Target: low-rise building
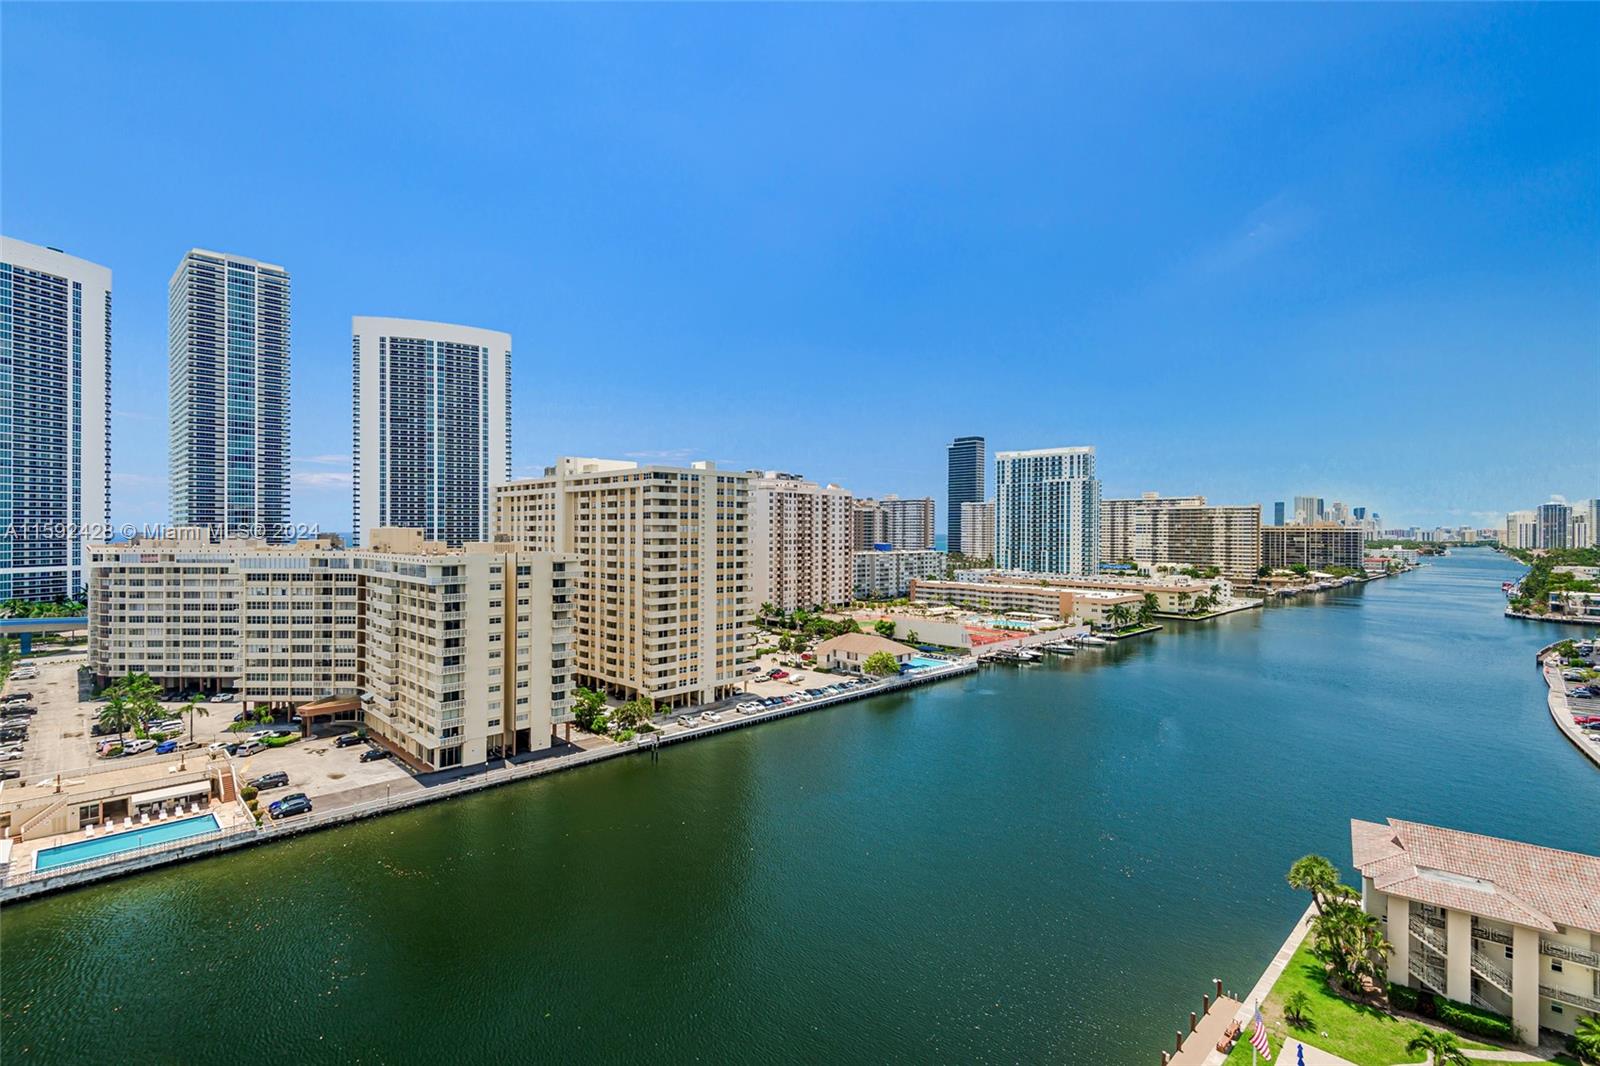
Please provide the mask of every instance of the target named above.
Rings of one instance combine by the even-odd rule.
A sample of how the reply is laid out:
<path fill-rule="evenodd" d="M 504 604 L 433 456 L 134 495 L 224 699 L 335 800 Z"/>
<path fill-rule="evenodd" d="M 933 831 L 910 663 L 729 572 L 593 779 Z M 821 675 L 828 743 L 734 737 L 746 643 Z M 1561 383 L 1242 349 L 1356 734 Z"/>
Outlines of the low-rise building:
<path fill-rule="evenodd" d="M 478 543 L 455 548 L 423 540 L 420 530 L 370 530 L 370 548 L 344 549 L 332 538 L 275 547 L 261 540 L 228 538 L 215 542 L 205 527 L 183 527 L 166 536 L 91 547 L 88 666 L 99 685 L 132 672 L 147 674 L 166 688 L 238 692 L 242 702 L 301 707 L 303 716 L 344 716 L 364 719 L 369 735 L 417 770 L 437 770 L 550 746 L 552 718 L 565 714 L 569 701 L 571 627 L 570 586 L 577 568 L 572 557 Z"/>
<path fill-rule="evenodd" d="M 873 633 L 849 633 L 824 641 L 816 647 L 817 660 L 829 668 L 859 674 L 863 672 L 866 660 L 876 653 L 884 653 L 890 655 L 898 665 L 904 665 L 917 655 L 916 649 Z"/>
<path fill-rule="evenodd" d="M 867 599 L 891 599 L 906 596 L 913 580 L 944 576 L 947 565 L 947 553 L 933 550 L 866 550 L 853 553 L 853 587 L 857 597 Z"/>
<path fill-rule="evenodd" d="M 986 570 L 962 570 L 955 573 L 955 581 L 1020 586 L 1046 586 L 1073 590 L 1135 595 L 1142 601 L 1146 594 L 1155 596 L 1154 611 L 1165 614 L 1187 614 L 1203 596 L 1218 606 L 1236 603 L 1232 582 L 1225 578 L 1199 579 L 1183 575 L 1156 577 L 1123 577 L 1097 576 L 1075 577 L 990 569 Z"/>
<path fill-rule="evenodd" d="M 1590 591 L 1554 590 L 1549 592 L 1547 605 L 1550 612 L 1571 617 L 1600 620 L 1600 592 Z"/>
<path fill-rule="evenodd" d="M 1116 607 L 1135 614 L 1144 603 L 1142 594 L 1104 589 L 1073 588 L 1046 582 L 1006 584 L 997 582 L 927 581 L 913 581 L 908 596 L 916 604 L 957 606 L 981 613 L 1029 615 L 1064 622 L 1076 619 L 1098 625 L 1108 624 Z"/>
<path fill-rule="evenodd" d="M 0 787 L 0 839 L 18 841 L 78 832 L 85 826 L 156 814 L 164 808 L 193 804 L 209 807 L 211 803 L 230 804 L 237 796 L 231 761 L 194 752 L 181 759 L 177 757 L 143 760 L 116 759 L 103 768 L 67 772 L 23 785 L 13 782 Z"/>
<path fill-rule="evenodd" d="M 1364 910 L 1383 921 L 1392 947 L 1389 980 L 1508 1015 L 1525 1043 L 1537 1045 L 1541 1026 L 1570 1035 L 1581 1017 L 1600 1013 L 1600 857 L 1393 819 L 1384 824 L 1352 820 L 1352 863 L 1360 870 Z"/>
<path fill-rule="evenodd" d="M 1324 523 L 1280 527 L 1270 526 L 1261 528 L 1262 564 L 1271 570 L 1288 569 L 1298 565 L 1314 570 L 1328 570 L 1334 566 L 1360 571 L 1364 556 L 1365 538 L 1361 529 Z"/>

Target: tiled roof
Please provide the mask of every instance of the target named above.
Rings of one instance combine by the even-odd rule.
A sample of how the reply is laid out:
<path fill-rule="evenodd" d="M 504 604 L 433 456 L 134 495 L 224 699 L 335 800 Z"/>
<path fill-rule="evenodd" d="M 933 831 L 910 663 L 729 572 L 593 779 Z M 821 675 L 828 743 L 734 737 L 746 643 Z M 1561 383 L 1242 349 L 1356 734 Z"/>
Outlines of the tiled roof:
<path fill-rule="evenodd" d="M 1351 820 L 1352 861 L 1378 890 L 1417 901 L 1547 931 L 1559 925 L 1600 933 L 1600 857 L 1564 851 L 1390 818 L 1387 824 Z"/>
<path fill-rule="evenodd" d="M 820 659 L 835 650 L 854 652 L 861 654 L 870 654 L 881 651 L 894 655 L 914 655 L 916 650 L 911 647 L 883 637 L 874 633 L 850 633 L 831 638 L 817 646 L 816 652 Z"/>

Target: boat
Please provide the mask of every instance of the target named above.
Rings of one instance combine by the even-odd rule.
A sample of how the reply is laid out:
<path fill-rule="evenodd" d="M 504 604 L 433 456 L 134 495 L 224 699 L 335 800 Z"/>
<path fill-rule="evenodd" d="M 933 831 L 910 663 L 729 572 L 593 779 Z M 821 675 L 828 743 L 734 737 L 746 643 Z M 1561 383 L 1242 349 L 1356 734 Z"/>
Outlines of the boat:
<path fill-rule="evenodd" d="M 1103 638 L 1087 634 L 1077 637 L 1077 640 L 1080 645 L 1093 647 L 1106 646 L 1109 642 Z"/>
<path fill-rule="evenodd" d="M 1018 660 L 1024 663 L 1032 663 L 1041 660 L 1042 656 L 1039 652 L 1025 648 L 1021 648 L 1015 653 Z"/>

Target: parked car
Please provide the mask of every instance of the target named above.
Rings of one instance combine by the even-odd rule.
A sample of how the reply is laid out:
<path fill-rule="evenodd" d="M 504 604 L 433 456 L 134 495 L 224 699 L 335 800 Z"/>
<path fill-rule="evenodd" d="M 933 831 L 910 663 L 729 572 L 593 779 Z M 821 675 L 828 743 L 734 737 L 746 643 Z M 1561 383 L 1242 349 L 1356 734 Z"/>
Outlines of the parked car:
<path fill-rule="evenodd" d="M 247 782 L 250 786 L 255 788 L 259 791 L 282 787 L 286 787 L 289 783 L 287 772 L 279 770 L 267 773 Z"/>
<path fill-rule="evenodd" d="M 254 716 L 249 711 L 240 711 L 233 716 L 232 720 L 234 723 L 238 723 L 253 719 Z"/>
<path fill-rule="evenodd" d="M 274 820 L 301 814 L 310 813 L 313 809 L 312 804 L 308 797 L 302 793 L 296 793 L 275 802 L 269 806 L 269 814 Z"/>
<path fill-rule="evenodd" d="M 211 697 L 210 702 L 219 703 L 231 702 L 236 698 L 236 694 L 232 692 L 219 692 Z"/>
<path fill-rule="evenodd" d="M 703 713 L 703 718 L 707 721 L 715 723 L 721 721 L 721 717 L 719 713 L 712 711 L 707 711 Z"/>
<path fill-rule="evenodd" d="M 14 691 L 6 695 L 4 699 L 9 701 L 24 700 L 28 700 L 32 699 L 33 695 L 32 691 L 21 690 Z"/>
<path fill-rule="evenodd" d="M 358 745 L 363 742 L 363 738 L 353 732 L 339 736 L 335 741 L 335 746 L 340 748 Z"/>
<path fill-rule="evenodd" d="M 690 727 L 698 723 L 698 716 L 691 714 L 678 715 L 676 720 L 679 725 L 685 727 Z"/>
<path fill-rule="evenodd" d="M 176 751 L 178 746 L 176 741 L 170 740 L 159 743 L 154 749 L 156 754 L 167 754 Z"/>
<path fill-rule="evenodd" d="M 4 749 L 0 751 L 0 762 L 18 760 L 22 758 L 24 753 L 21 749 Z"/>
<path fill-rule="evenodd" d="M 20 776 L 21 771 L 15 768 L 7 767 L 5 768 L 0 768 L 0 781 L 16 779 Z"/>
<path fill-rule="evenodd" d="M 147 739 L 135 739 L 127 742 L 124 746 L 124 753 L 130 755 L 138 754 L 152 750 L 157 746 L 155 741 Z"/>
<path fill-rule="evenodd" d="M 256 740 L 252 739 L 239 744 L 233 754 L 239 757 L 247 757 L 265 749 L 265 745 Z"/>
<path fill-rule="evenodd" d="M 360 757 L 359 762 L 370 762 L 383 760 L 389 758 L 389 752 L 385 749 L 373 747 L 363 752 Z"/>
<path fill-rule="evenodd" d="M 1575 698 L 1584 699 L 1592 698 L 1593 694 L 1588 688 L 1579 688 L 1570 691 L 1568 695 Z"/>

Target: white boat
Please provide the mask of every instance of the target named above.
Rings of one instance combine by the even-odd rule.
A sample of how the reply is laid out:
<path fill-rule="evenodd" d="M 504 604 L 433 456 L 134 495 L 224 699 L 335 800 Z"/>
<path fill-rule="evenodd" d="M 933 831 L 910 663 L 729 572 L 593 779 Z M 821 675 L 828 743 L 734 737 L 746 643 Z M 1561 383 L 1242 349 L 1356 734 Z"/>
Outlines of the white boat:
<path fill-rule="evenodd" d="M 1017 650 L 1016 654 L 1019 660 L 1026 663 L 1036 662 L 1042 659 L 1042 655 L 1038 652 L 1030 649 L 1023 648 Z"/>
<path fill-rule="evenodd" d="M 1106 646 L 1109 642 L 1103 638 L 1086 634 L 1078 637 L 1078 643 L 1082 645 L 1091 647 Z"/>

